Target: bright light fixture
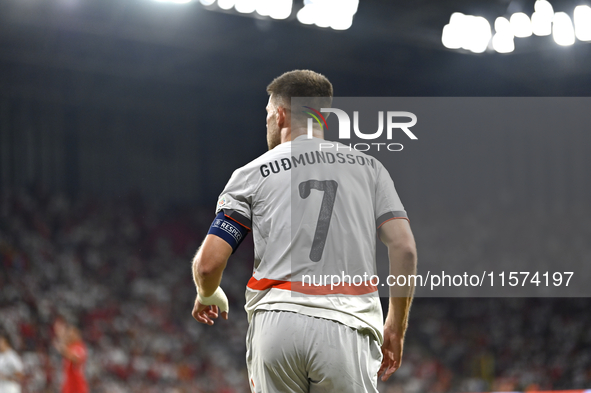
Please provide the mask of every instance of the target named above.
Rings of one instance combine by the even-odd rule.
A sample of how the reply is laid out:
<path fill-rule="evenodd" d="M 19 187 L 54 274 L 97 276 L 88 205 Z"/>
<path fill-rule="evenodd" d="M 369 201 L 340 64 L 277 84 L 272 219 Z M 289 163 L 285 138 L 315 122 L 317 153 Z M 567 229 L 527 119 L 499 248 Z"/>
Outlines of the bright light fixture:
<path fill-rule="evenodd" d="M 572 22 L 570 18 L 567 13 L 561 12 L 557 12 L 554 17 L 553 24 L 553 37 L 555 41 L 558 45 L 565 46 L 573 45 L 575 41 L 575 35 L 574 28 Z"/>
<path fill-rule="evenodd" d="M 510 33 L 510 35 L 513 35 L 511 27 L 511 25 L 508 19 L 504 17 L 497 17 L 494 24 L 495 31 L 498 33 Z"/>
<path fill-rule="evenodd" d="M 313 24 L 315 19 L 314 16 L 314 11 L 312 7 L 303 7 L 303 8 L 299 10 L 296 16 L 299 22 L 303 24 L 309 25 Z"/>
<path fill-rule="evenodd" d="M 442 34 L 442 42 L 445 47 L 449 49 L 457 49 L 461 48 L 461 37 L 460 32 L 456 25 L 448 24 L 444 26 Z"/>
<path fill-rule="evenodd" d="M 514 38 L 513 34 L 504 32 L 506 33 L 496 33 L 492 39 L 492 43 L 493 49 L 499 53 L 509 53 L 514 51 L 515 47 L 514 42 Z"/>
<path fill-rule="evenodd" d="M 541 36 L 546 36 L 551 34 L 552 30 L 552 17 L 549 18 L 546 16 L 535 11 L 531 19 L 532 31 L 534 35 Z"/>
<path fill-rule="evenodd" d="M 471 18 L 469 28 L 473 33 L 468 35 L 467 38 L 468 43 L 466 45 L 467 49 L 475 53 L 483 53 L 487 48 L 492 35 L 490 25 L 488 21 L 484 18 L 480 16 L 476 16 Z"/>
<path fill-rule="evenodd" d="M 591 41 L 591 7 L 587 6 L 577 6 L 574 11 L 574 17 L 575 33 L 577 38 L 582 41 Z"/>
<path fill-rule="evenodd" d="M 229 10 L 235 6 L 236 1 L 234 0 L 218 0 L 218 5 L 221 9 L 225 10 Z"/>
<path fill-rule="evenodd" d="M 486 19 L 482 17 L 467 15 L 457 12 L 453 13 L 448 24 L 443 27 L 441 40 L 445 47 L 451 49 L 463 49 L 482 54 L 489 46 L 499 53 L 508 53 L 515 50 L 514 37 L 524 38 L 532 35 L 545 36 L 552 34 L 554 40 L 558 45 L 565 46 L 573 45 L 576 40 L 591 42 L 591 6 L 583 5 L 575 7 L 572 20 L 570 15 L 564 12 L 555 12 L 553 7 L 548 0 L 536 0 L 534 6 L 535 11 L 530 17 L 522 12 L 516 12 L 508 19 L 504 17 L 497 17 L 494 23 L 494 29 L 495 33 L 491 40 L 491 30 L 490 25 Z M 297 16 L 304 23 L 312 23 L 312 17 L 304 12 Z M 304 0 L 305 4 L 316 0 Z"/>
<path fill-rule="evenodd" d="M 535 12 L 532 15 L 531 19 L 532 31 L 534 35 L 541 36 L 546 36 L 551 34 L 552 30 L 552 22 L 554 15 L 554 11 L 552 5 L 548 1 L 544 0 L 538 0 L 534 5 Z"/>
<path fill-rule="evenodd" d="M 237 12 L 244 13 L 251 13 L 255 11 L 257 5 L 257 1 L 255 0 L 236 0 L 235 8 Z"/>
<path fill-rule="evenodd" d="M 219 7 L 224 10 L 229 10 L 233 8 L 239 13 L 248 14 L 255 12 L 262 16 L 267 16 L 276 19 L 287 19 L 291 14 L 293 4 L 293 0 L 218 0 L 217 3 Z M 216 0 L 198 0 L 205 6 L 209 6 L 215 3 Z M 193 1 L 191 0 L 159 0 L 162 1 Z"/>
<path fill-rule="evenodd" d="M 354 14 L 357 12 L 359 0 L 304 0 L 304 7 L 298 11 L 297 18 L 300 23 L 309 25 L 314 24 L 320 27 L 327 28 L 329 27 L 336 30 L 345 30 L 351 27 Z"/>
<path fill-rule="evenodd" d="M 273 5 L 269 7 L 270 13 L 269 11 L 269 16 L 274 19 L 287 19 L 291 15 L 293 3 L 292 0 L 273 0 L 272 2 L 268 2 Z"/>
<path fill-rule="evenodd" d="M 485 18 L 478 16 L 465 15 L 461 13 L 455 13 L 451 15 L 449 24 L 444 27 L 442 34 L 442 42 L 444 46 L 450 49 L 457 49 L 461 48 L 476 53 L 481 53 L 485 51 L 491 38 L 491 28 L 489 23 Z"/>
<path fill-rule="evenodd" d="M 532 35 L 532 28 L 530 18 L 526 14 L 521 12 L 517 12 L 510 17 L 510 21 L 511 27 L 513 31 L 513 35 L 516 37 L 524 38 Z"/>
<path fill-rule="evenodd" d="M 548 1 L 544 0 L 538 0 L 534 5 L 535 12 L 539 14 L 544 17 L 550 18 L 550 19 L 554 16 L 554 11 L 552 6 Z"/>
<path fill-rule="evenodd" d="M 194 0 L 154 0 L 156 1 L 166 3 L 170 3 L 181 4 L 188 3 Z"/>

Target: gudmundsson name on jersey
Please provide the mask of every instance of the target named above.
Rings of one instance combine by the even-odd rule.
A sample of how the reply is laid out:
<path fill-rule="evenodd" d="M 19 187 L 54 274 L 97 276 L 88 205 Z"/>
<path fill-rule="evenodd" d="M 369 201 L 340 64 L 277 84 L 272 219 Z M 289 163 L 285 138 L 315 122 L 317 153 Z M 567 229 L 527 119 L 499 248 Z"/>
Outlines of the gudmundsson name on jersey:
<path fill-rule="evenodd" d="M 292 155 L 291 158 L 283 158 L 279 160 L 275 160 L 260 166 L 260 172 L 263 177 L 266 177 L 273 173 L 278 173 L 283 170 L 286 171 L 292 169 L 296 169 L 300 166 L 319 164 L 341 164 L 367 166 L 375 167 L 375 162 L 373 158 L 349 153 L 336 153 L 315 151 L 311 151 L 296 155 Z"/>

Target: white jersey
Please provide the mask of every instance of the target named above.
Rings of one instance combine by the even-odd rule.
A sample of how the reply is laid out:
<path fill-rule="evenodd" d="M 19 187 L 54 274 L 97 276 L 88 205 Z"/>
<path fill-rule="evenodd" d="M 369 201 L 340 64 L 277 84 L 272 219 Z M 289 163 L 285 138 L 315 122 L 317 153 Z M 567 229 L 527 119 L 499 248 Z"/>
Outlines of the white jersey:
<path fill-rule="evenodd" d="M 10 349 L 4 352 L 0 352 L 0 393 L 20 393 L 21 389 L 20 384 L 6 377 L 14 378 L 17 373 L 22 373 L 24 368 L 21 360 L 17 353 L 14 350 Z"/>
<path fill-rule="evenodd" d="M 382 164 L 374 158 L 338 143 L 300 136 L 292 142 L 283 143 L 234 172 L 219 199 L 216 214 L 223 210 L 227 216 L 252 230 L 254 241 L 254 271 L 246 290 L 246 310 L 250 321 L 255 310 L 284 310 L 337 321 L 356 329 L 369 329 L 381 345 L 383 326 L 383 317 L 376 285 L 368 277 L 377 274 L 375 259 L 376 251 L 377 228 L 390 219 L 407 217 L 390 176 Z"/>

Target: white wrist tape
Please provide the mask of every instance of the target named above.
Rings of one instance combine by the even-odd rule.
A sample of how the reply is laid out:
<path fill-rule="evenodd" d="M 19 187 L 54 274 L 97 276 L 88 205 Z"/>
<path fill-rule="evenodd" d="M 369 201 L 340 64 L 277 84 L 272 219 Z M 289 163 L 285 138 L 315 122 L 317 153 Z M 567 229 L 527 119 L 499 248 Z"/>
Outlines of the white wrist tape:
<path fill-rule="evenodd" d="M 201 304 L 206 305 L 214 305 L 218 306 L 221 312 L 229 312 L 229 305 L 228 300 L 223 290 L 219 286 L 212 295 L 208 297 L 203 297 L 198 293 L 198 300 Z"/>

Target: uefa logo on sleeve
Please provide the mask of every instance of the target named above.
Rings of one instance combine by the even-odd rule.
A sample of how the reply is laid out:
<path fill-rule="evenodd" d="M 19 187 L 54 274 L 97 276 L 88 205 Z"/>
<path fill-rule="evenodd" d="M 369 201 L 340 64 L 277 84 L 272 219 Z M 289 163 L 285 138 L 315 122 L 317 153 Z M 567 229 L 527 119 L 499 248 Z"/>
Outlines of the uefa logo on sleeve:
<path fill-rule="evenodd" d="M 218 208 L 223 208 L 226 203 L 226 196 L 224 193 L 219 199 L 217 204 L 218 206 Z"/>

